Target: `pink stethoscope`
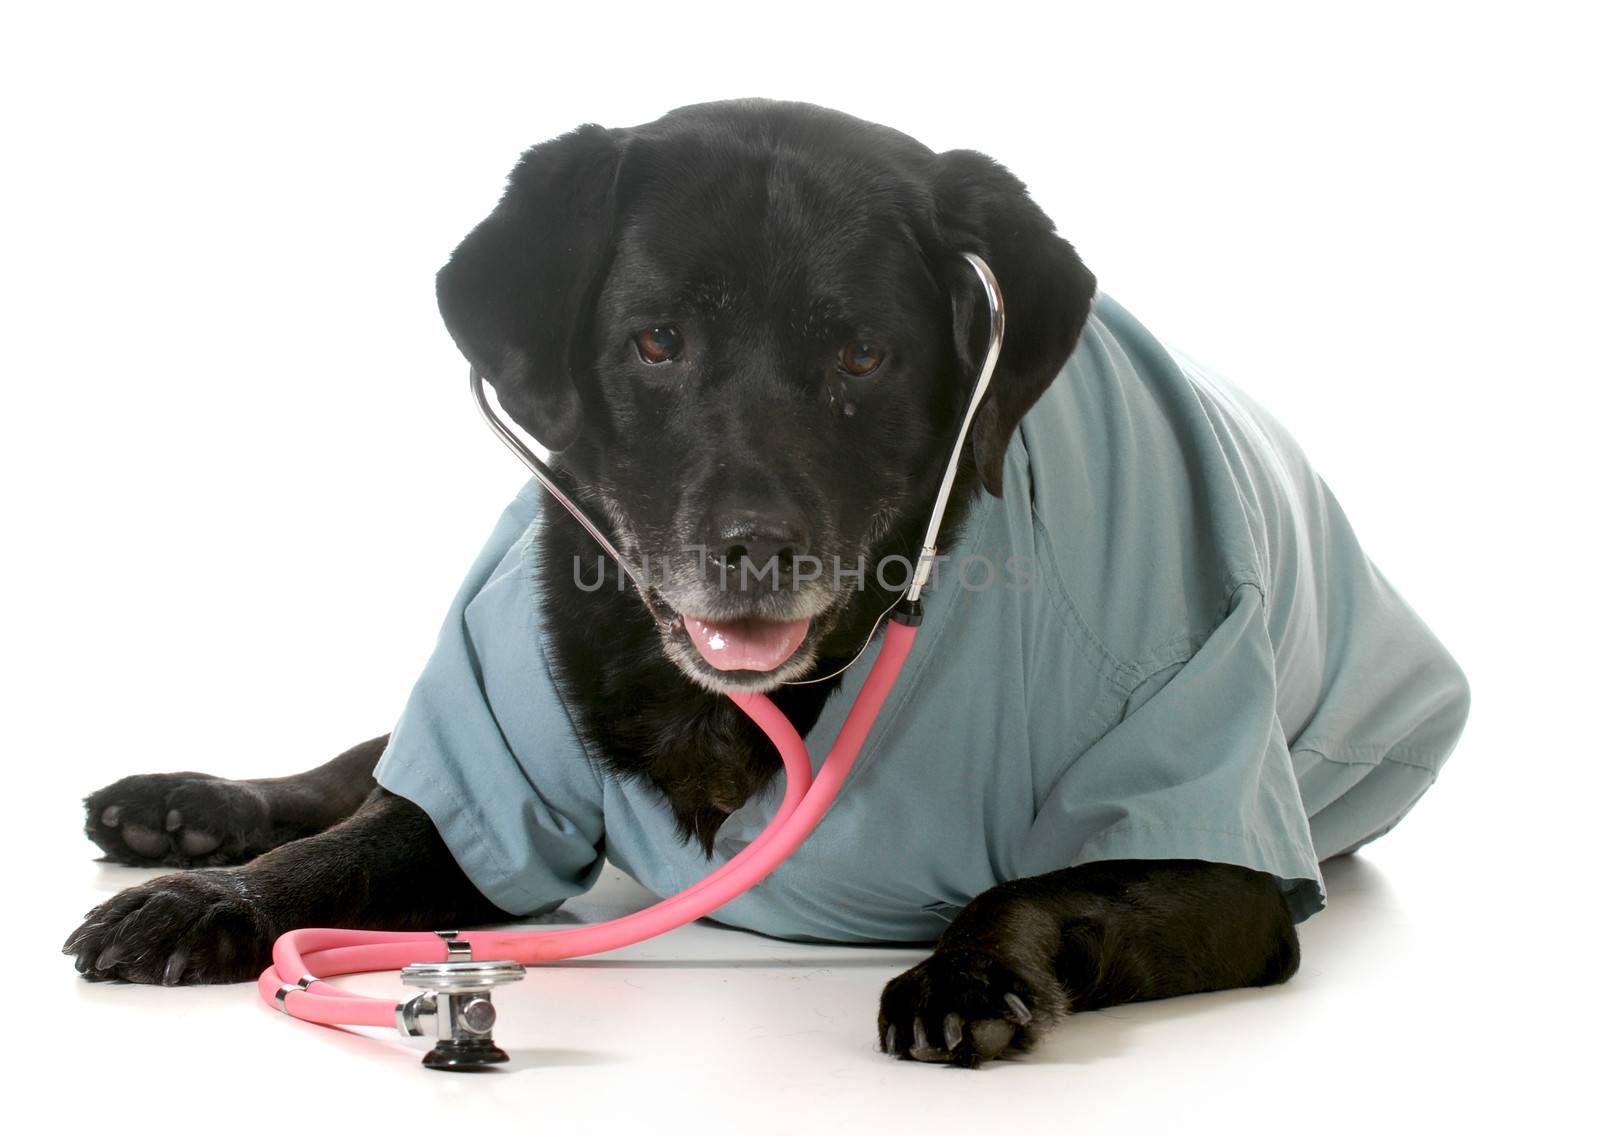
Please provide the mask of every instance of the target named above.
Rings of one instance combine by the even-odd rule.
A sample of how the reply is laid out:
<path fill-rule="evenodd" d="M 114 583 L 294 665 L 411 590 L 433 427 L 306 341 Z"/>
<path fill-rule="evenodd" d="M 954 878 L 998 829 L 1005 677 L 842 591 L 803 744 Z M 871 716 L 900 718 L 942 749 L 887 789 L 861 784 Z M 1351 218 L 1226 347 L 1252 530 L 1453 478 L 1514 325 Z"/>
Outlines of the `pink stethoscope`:
<path fill-rule="evenodd" d="M 276 939 L 272 963 L 257 980 L 263 1001 L 300 1020 L 328 1025 L 394 1026 L 406 1037 L 425 1036 L 431 1024 L 438 1042 L 422 1062 L 426 1067 L 463 1071 L 482 1069 L 509 1059 L 491 1040 L 495 1014 L 490 989 L 524 976 L 524 964 L 544 963 L 613 950 L 659 935 L 710 913 L 756 885 L 802 843 L 820 821 L 845 780 L 907 656 L 920 621 L 919 598 L 934 561 L 940 529 L 970 425 L 994 374 L 1004 332 L 1004 306 L 997 280 L 980 256 L 963 254 L 979 277 L 988 300 L 990 337 L 986 355 L 947 464 L 911 583 L 891 610 L 883 645 L 814 783 L 807 746 L 785 716 L 763 693 L 733 692 L 727 696 L 765 732 L 782 757 L 787 782 L 781 805 L 764 831 L 733 858 L 684 891 L 634 914 L 597 924 L 535 931 L 399 932 L 312 928 L 291 931 Z M 476 370 L 469 376 L 474 397 L 487 422 L 536 477 L 642 588 L 640 576 L 601 531 L 556 484 L 549 470 L 491 408 Z M 326 981 L 332 976 L 399 968 L 403 982 L 422 991 L 403 1002 L 354 995 Z"/>

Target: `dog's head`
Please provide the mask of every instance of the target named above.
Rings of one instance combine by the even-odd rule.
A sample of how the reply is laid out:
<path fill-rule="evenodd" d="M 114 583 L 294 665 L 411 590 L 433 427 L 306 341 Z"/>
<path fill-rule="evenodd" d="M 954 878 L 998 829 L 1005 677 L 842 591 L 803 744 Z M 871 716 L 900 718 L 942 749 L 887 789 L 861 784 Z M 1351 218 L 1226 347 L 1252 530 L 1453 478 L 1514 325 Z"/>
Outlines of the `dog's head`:
<path fill-rule="evenodd" d="M 588 507 L 600 510 L 622 552 L 645 572 L 666 655 L 691 678 L 710 689 L 766 689 L 806 674 L 884 556 L 913 557 L 988 338 L 988 306 L 963 252 L 980 254 L 996 273 L 1007 308 L 1007 329 L 997 373 L 974 423 L 964 477 L 999 495 L 1004 450 L 1019 421 L 1067 360 L 1087 317 L 1096 281 L 1014 175 L 976 151 L 934 152 L 899 132 L 808 104 L 750 100 L 685 107 L 642 127 L 608 130 L 591 124 L 525 152 L 495 210 L 467 236 L 438 275 L 438 299 L 448 329 L 473 366 L 491 382 L 505 412 L 549 449 Z"/>

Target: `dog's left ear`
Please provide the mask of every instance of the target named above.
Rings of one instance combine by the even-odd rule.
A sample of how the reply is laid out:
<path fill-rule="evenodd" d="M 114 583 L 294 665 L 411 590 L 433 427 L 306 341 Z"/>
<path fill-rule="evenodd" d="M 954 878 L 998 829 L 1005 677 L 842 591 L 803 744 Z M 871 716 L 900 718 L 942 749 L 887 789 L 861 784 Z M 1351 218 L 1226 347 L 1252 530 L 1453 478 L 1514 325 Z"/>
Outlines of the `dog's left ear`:
<path fill-rule="evenodd" d="M 964 375 L 975 378 L 987 343 L 988 309 L 979 280 L 961 254 L 974 251 L 988 263 L 999 283 L 1006 311 L 1005 335 L 995 376 L 973 422 L 972 446 L 982 484 L 992 495 L 1001 496 L 1004 454 L 1017 425 L 1063 367 L 1076 344 L 1088 316 L 1097 282 L 1067 241 L 1056 234 L 1054 224 L 1028 194 L 1024 184 L 996 161 L 975 151 L 955 150 L 938 155 L 933 175 L 944 264 L 940 266 L 952 300 L 955 347 Z"/>

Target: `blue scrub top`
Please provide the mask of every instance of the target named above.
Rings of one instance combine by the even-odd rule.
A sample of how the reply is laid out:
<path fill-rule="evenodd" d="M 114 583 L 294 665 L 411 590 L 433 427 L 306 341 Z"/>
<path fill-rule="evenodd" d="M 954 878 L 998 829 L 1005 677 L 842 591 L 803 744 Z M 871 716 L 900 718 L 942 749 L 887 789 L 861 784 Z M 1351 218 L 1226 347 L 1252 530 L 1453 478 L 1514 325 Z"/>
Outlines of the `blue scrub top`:
<path fill-rule="evenodd" d="M 1387 832 L 1432 783 L 1465 724 L 1469 690 L 1458 665 L 1364 555 L 1338 505 L 1281 426 L 1223 380 L 1170 351 L 1102 292 L 1071 360 L 1022 423 L 1006 454 L 1003 499 L 982 495 L 925 602 L 925 620 L 902 675 L 837 800 L 809 839 L 761 885 L 716 911 L 716 921 L 790 939 L 842 941 L 931 941 L 968 901 L 998 883 L 1096 860 L 1188 858 L 1246 866 L 1276 876 L 1297 922 L 1325 904 L 1319 862 Z M 507 509 L 465 580 L 375 773 L 380 784 L 424 808 L 475 886 L 506 912 L 540 915 L 590 888 L 606 856 L 656 895 L 674 895 L 738 852 L 760 832 L 782 798 L 782 778 L 728 817 L 716 838 L 713 862 L 678 838 L 671 812 L 647 784 L 606 777 L 551 676 L 536 587 L 541 489 L 531 480 Z M 876 641 L 828 701 L 807 740 L 818 769 L 876 655 Z"/>

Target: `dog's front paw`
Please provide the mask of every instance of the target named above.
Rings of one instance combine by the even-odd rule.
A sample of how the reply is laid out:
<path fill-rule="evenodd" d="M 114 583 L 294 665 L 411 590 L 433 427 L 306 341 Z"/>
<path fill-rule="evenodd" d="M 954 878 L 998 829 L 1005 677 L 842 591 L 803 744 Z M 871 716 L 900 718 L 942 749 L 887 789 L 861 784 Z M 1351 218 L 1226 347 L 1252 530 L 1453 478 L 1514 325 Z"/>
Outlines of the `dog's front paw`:
<path fill-rule="evenodd" d="M 264 795 L 256 786 L 197 773 L 131 775 L 90 795 L 86 800 L 85 834 L 114 862 L 138 866 L 198 867 L 242 863 L 272 845 L 268 805 Z"/>
<path fill-rule="evenodd" d="M 75 956 L 76 969 L 90 980 L 120 979 L 137 983 L 190 984 L 233 982 L 256 977 L 269 961 L 273 933 L 252 899 L 242 872 L 216 870 L 173 873 L 126 890 L 91 911 L 81 926 L 64 942 L 63 953 Z"/>
<path fill-rule="evenodd" d="M 936 950 L 927 960 L 891 981 L 881 996 L 878 1030 L 880 1050 L 892 1055 L 971 1068 L 1006 1052 L 1025 1052 L 1044 1031 L 1066 1012 L 1066 997 L 1055 983 L 1029 982 L 993 954 L 976 948 Z"/>

